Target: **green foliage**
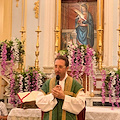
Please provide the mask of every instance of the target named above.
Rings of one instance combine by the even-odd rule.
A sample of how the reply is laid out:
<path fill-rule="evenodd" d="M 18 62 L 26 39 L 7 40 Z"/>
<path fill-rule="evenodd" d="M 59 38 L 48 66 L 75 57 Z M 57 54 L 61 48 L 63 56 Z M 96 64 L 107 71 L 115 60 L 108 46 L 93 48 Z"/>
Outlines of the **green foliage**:
<path fill-rule="evenodd" d="M 57 52 L 61 55 L 65 55 L 68 56 L 68 50 L 67 49 L 65 50 L 60 50 Z"/>

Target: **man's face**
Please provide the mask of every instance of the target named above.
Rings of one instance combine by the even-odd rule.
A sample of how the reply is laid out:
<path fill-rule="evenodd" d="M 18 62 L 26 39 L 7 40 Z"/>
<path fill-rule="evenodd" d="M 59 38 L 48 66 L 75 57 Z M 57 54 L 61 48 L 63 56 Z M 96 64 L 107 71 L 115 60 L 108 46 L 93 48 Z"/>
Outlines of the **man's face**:
<path fill-rule="evenodd" d="M 65 76 L 66 73 L 68 69 L 69 68 L 65 66 L 65 61 L 61 59 L 59 60 L 58 58 L 55 62 L 55 66 L 54 67 L 55 74 L 60 76 L 60 80 L 62 80 Z"/>

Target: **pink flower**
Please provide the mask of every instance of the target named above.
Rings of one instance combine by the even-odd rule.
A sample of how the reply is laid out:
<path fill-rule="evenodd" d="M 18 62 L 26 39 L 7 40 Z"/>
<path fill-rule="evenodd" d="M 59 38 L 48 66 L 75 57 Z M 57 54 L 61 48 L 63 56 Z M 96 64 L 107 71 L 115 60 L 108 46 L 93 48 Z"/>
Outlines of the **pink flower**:
<path fill-rule="evenodd" d="M 7 54 L 6 56 L 7 52 L 6 48 L 7 44 L 3 43 L 2 54 L 1 52 L 2 59 L 1 68 L 2 66 L 1 74 L 4 75 L 6 70 L 6 65 L 8 64 L 6 62 L 7 58 Z"/>
<path fill-rule="evenodd" d="M 105 70 L 102 70 L 101 74 L 102 76 L 102 80 L 101 78 L 102 84 L 102 91 L 101 96 L 102 94 L 102 102 L 104 105 L 105 101 L 105 84 L 106 72 Z"/>
<path fill-rule="evenodd" d="M 71 76 L 75 78 L 77 80 L 85 73 L 87 75 L 92 77 L 94 81 L 94 85 L 96 85 L 96 80 L 94 68 L 93 61 L 94 51 L 91 47 L 90 49 L 88 46 L 79 45 L 81 46 L 75 47 L 70 50 L 72 54 L 70 54 L 71 59 L 70 63 L 71 61 L 71 68 L 70 66 L 71 70 Z"/>

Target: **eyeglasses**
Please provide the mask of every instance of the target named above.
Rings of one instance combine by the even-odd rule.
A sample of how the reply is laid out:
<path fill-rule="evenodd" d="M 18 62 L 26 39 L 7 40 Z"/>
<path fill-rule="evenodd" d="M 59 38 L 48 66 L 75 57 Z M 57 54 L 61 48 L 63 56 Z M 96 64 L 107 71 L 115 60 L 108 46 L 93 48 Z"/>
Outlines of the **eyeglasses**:
<path fill-rule="evenodd" d="M 54 67 L 55 69 L 59 68 L 57 69 L 62 69 L 66 67 L 67 66 L 60 66 L 62 65 L 59 66 L 55 65 Z"/>

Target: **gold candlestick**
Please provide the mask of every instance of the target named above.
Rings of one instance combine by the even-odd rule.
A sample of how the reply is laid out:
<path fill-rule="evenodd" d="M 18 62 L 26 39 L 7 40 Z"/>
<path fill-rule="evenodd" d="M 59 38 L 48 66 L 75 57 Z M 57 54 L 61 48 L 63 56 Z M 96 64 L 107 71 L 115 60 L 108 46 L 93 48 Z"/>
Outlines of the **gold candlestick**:
<path fill-rule="evenodd" d="M 22 72 L 23 68 L 23 66 L 25 66 L 24 60 L 25 58 L 24 57 L 26 56 L 21 56 L 22 60 L 23 58 L 23 63 L 20 63 L 19 61 L 18 66 L 18 71 Z M 24 43 L 25 37 L 24 39 L 24 34 L 26 31 L 25 32 L 24 27 L 22 27 L 20 31 L 21 33 L 21 42 Z M 24 49 L 24 51 L 25 51 L 25 50 Z"/>
<path fill-rule="evenodd" d="M 35 64 L 35 69 L 38 70 L 39 70 L 39 58 L 38 60 L 39 52 L 39 33 L 41 32 L 39 28 L 39 25 L 37 29 L 35 32 L 37 32 L 37 38 L 36 49 L 35 53 L 36 57 Z"/>
<path fill-rule="evenodd" d="M 23 26 L 20 31 L 21 33 L 21 39 L 22 43 L 24 39 L 24 33 L 26 32 Z"/>
<path fill-rule="evenodd" d="M 94 94 L 93 89 L 90 93 L 90 97 L 94 97 Z"/>
<path fill-rule="evenodd" d="M 118 70 L 120 70 L 120 25 L 119 23 L 119 28 L 117 29 L 119 32 L 119 37 L 118 48 L 119 48 L 118 53 Z"/>
<path fill-rule="evenodd" d="M 58 53 L 58 47 L 59 35 L 60 29 L 59 31 L 58 26 L 56 26 L 55 35 L 55 52 Z"/>
<path fill-rule="evenodd" d="M 101 26 L 100 25 L 98 30 L 99 34 L 99 51 L 98 49 L 99 55 L 99 60 L 98 63 L 99 61 L 98 65 L 98 69 L 101 70 L 102 70 L 102 34 L 103 30 Z"/>
<path fill-rule="evenodd" d="M 58 52 L 60 49 L 61 40 L 60 42 L 61 36 L 60 38 L 61 34 L 61 31 L 60 33 L 61 27 L 61 0 L 55 0 L 55 12 L 56 10 L 55 15 L 55 53 L 59 53 Z"/>

